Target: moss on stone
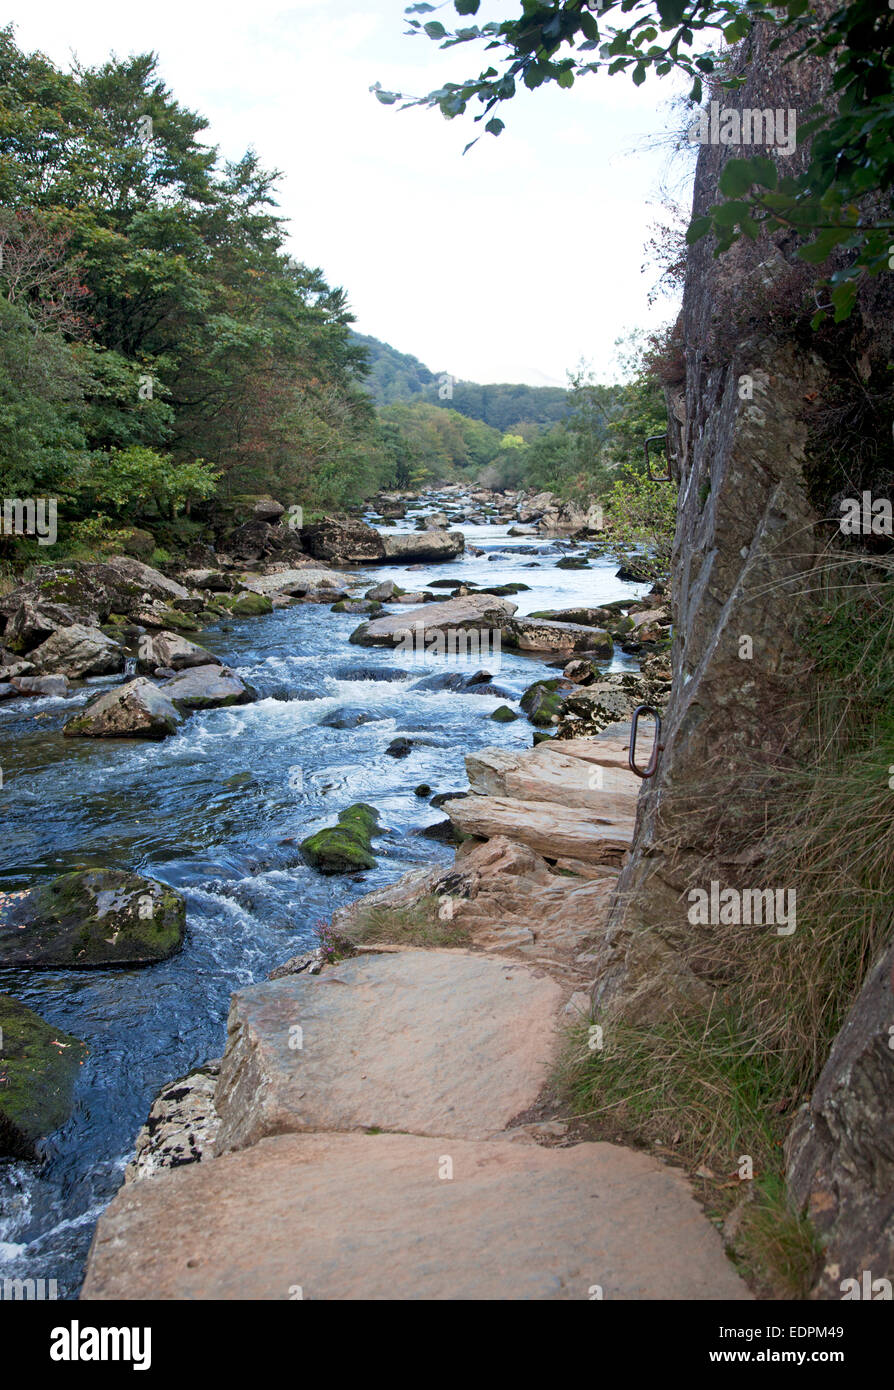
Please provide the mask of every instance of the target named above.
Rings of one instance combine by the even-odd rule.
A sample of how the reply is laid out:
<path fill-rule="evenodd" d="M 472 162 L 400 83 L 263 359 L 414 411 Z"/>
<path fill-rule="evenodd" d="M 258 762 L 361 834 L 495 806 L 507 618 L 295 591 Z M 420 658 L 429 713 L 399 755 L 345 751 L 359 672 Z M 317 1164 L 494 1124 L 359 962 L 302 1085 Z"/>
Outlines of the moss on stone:
<path fill-rule="evenodd" d="M 66 874 L 28 893 L 0 904 L 0 966 L 27 966 L 36 969 L 84 969 L 145 964 L 165 959 L 181 948 L 185 931 L 185 902 L 179 893 L 155 880 L 125 871 L 95 868 Z"/>
<path fill-rule="evenodd" d="M 503 704 L 493 711 L 490 716 L 491 720 L 504 723 L 513 722 L 520 717 L 508 706 Z"/>
<path fill-rule="evenodd" d="M 374 867 L 376 863 L 371 843 L 378 826 L 378 813 L 365 803 L 356 803 L 339 814 L 337 826 L 323 829 L 308 837 L 301 843 L 301 849 L 312 866 L 324 873 L 347 873 Z"/>
<path fill-rule="evenodd" d="M 246 591 L 236 595 L 230 606 L 230 612 L 235 617 L 258 616 L 273 612 L 272 600 L 267 596 L 250 591 Z"/>
<path fill-rule="evenodd" d="M 35 1157 L 37 1140 L 60 1127 L 70 1113 L 75 1082 L 79 1069 L 88 1052 L 82 1041 L 53 1027 L 26 1006 L 7 995 L 0 995 L 0 1148 L 0 1156 Z"/>

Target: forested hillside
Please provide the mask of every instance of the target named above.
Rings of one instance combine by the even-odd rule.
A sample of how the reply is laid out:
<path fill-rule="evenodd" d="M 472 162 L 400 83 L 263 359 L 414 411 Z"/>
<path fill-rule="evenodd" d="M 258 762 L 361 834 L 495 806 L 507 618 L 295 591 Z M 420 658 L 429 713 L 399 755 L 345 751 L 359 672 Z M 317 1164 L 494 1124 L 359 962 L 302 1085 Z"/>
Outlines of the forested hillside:
<path fill-rule="evenodd" d="M 445 407 L 504 432 L 524 422 L 547 426 L 562 420 L 568 411 L 566 389 L 559 387 L 534 387 L 523 384 L 504 383 L 482 384 L 463 380 L 445 371 L 433 372 L 415 356 L 402 353 L 373 337 L 352 333 L 352 339 L 366 349 L 370 370 L 365 384 L 378 407 L 420 401 Z"/>

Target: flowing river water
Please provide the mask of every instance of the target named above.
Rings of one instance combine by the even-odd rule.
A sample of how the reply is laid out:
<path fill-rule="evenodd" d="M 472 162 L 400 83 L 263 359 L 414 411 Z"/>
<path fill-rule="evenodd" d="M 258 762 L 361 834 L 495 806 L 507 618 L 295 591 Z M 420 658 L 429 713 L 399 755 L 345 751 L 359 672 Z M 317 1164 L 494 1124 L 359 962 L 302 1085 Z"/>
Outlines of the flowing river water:
<path fill-rule="evenodd" d="M 467 787 L 463 754 L 483 746 L 530 747 L 532 728 L 524 717 L 505 725 L 488 717 L 506 698 L 433 687 L 432 677 L 457 665 L 429 654 L 424 665 L 400 653 L 349 645 L 349 635 L 364 618 L 316 605 L 300 605 L 203 630 L 197 637 L 258 691 L 257 704 L 194 714 L 165 742 L 64 739 L 60 728 L 76 707 L 121 677 L 91 682 L 74 699 L 13 701 L 0 706 L 0 891 L 18 890 L 88 863 L 133 869 L 179 888 L 187 901 L 187 938 L 182 952 L 165 962 L 141 969 L 43 972 L 0 970 L 0 991 L 11 994 L 89 1046 L 70 1120 L 45 1143 L 42 1161 L 0 1160 L 0 1277 L 56 1280 L 60 1298 L 76 1298 L 95 1221 L 122 1182 L 137 1131 L 160 1087 L 222 1052 L 230 995 L 313 943 L 313 928 L 337 907 L 419 866 L 452 859 L 453 849 L 419 833 L 444 817 L 413 789 L 427 783 L 433 794 Z M 440 579 L 463 577 L 487 585 L 523 582 L 531 588 L 514 596 L 520 613 L 639 597 L 648 587 L 619 581 L 614 560 L 598 557 L 585 569 L 556 569 L 556 561 L 587 547 L 507 536 L 508 525 L 461 525 L 467 541 L 485 553 L 442 564 L 372 567 L 360 592 L 388 578 L 413 591 Z M 362 799 L 377 808 L 384 832 L 373 842 L 379 865 L 362 875 L 322 876 L 304 863 L 298 845 L 347 806 Z M 486 668 L 512 699 L 549 670 L 544 662 L 506 651 Z M 384 752 L 398 734 L 414 738 L 411 754 L 398 760 Z M 436 496 L 408 513 L 408 521 L 439 504 Z M 341 728 L 321 722 L 348 709 Z M 618 652 L 612 670 L 632 664 Z"/>

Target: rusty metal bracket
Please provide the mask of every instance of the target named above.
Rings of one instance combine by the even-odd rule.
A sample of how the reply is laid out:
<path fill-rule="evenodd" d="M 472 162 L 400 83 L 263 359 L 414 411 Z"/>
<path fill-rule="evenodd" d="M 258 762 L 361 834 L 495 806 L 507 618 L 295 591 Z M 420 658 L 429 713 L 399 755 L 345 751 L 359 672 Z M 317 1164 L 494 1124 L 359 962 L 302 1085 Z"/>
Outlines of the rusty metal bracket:
<path fill-rule="evenodd" d="M 644 451 L 646 470 L 650 480 L 659 483 L 672 481 L 670 467 L 668 435 L 666 434 L 647 437 L 644 443 Z M 652 472 L 649 448 L 650 444 L 656 444 L 661 441 L 664 445 L 667 457 L 667 472 L 665 476 L 655 476 Z"/>
<path fill-rule="evenodd" d="M 640 705 L 633 711 L 630 740 L 628 752 L 628 761 L 630 769 L 639 777 L 644 779 L 651 778 L 656 773 L 659 755 L 664 749 L 664 744 L 660 743 L 661 731 L 661 717 L 656 708 L 645 705 Z M 641 770 L 636 764 L 636 745 L 639 719 L 641 715 L 652 715 L 656 722 L 655 740 L 651 755 L 645 770 Z"/>

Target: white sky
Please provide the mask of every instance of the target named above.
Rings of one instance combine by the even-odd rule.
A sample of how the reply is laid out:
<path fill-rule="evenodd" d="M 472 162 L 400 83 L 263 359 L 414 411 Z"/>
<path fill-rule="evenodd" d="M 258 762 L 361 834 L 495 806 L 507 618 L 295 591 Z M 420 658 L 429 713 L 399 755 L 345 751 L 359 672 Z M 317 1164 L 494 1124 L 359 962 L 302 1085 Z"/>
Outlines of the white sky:
<path fill-rule="evenodd" d="M 4 8 L 22 48 L 39 49 L 66 68 L 73 53 L 86 65 L 153 48 L 160 56 L 160 74 L 179 100 L 211 121 L 205 139 L 233 159 L 253 145 L 265 167 L 283 170 L 279 202 L 290 223 L 290 251 L 347 291 L 359 329 L 462 379 L 565 385 L 565 371 L 585 357 L 602 380 L 611 379 L 614 340 L 634 328 L 666 321 L 676 310 L 666 300 L 649 310 L 646 295 L 656 275 L 640 272 L 668 153 L 648 146 L 667 126 L 670 85 L 650 77 L 638 91 L 625 75 L 589 77 L 565 92 L 552 85 L 518 96 L 498 112 L 507 127 L 497 140 L 466 116 L 447 123 L 437 112 L 383 107 L 367 89 L 377 79 L 385 89 L 419 94 L 485 67 L 481 46 L 465 45 L 443 52 L 425 37 L 405 37 L 404 0 L 160 0 L 131 4 L 108 0 L 9 0 Z M 515 15 L 519 0 L 485 0 L 478 21 Z M 449 29 L 457 17 L 450 3 L 437 14 Z M 479 132 L 482 139 L 463 157 L 463 146 Z"/>

